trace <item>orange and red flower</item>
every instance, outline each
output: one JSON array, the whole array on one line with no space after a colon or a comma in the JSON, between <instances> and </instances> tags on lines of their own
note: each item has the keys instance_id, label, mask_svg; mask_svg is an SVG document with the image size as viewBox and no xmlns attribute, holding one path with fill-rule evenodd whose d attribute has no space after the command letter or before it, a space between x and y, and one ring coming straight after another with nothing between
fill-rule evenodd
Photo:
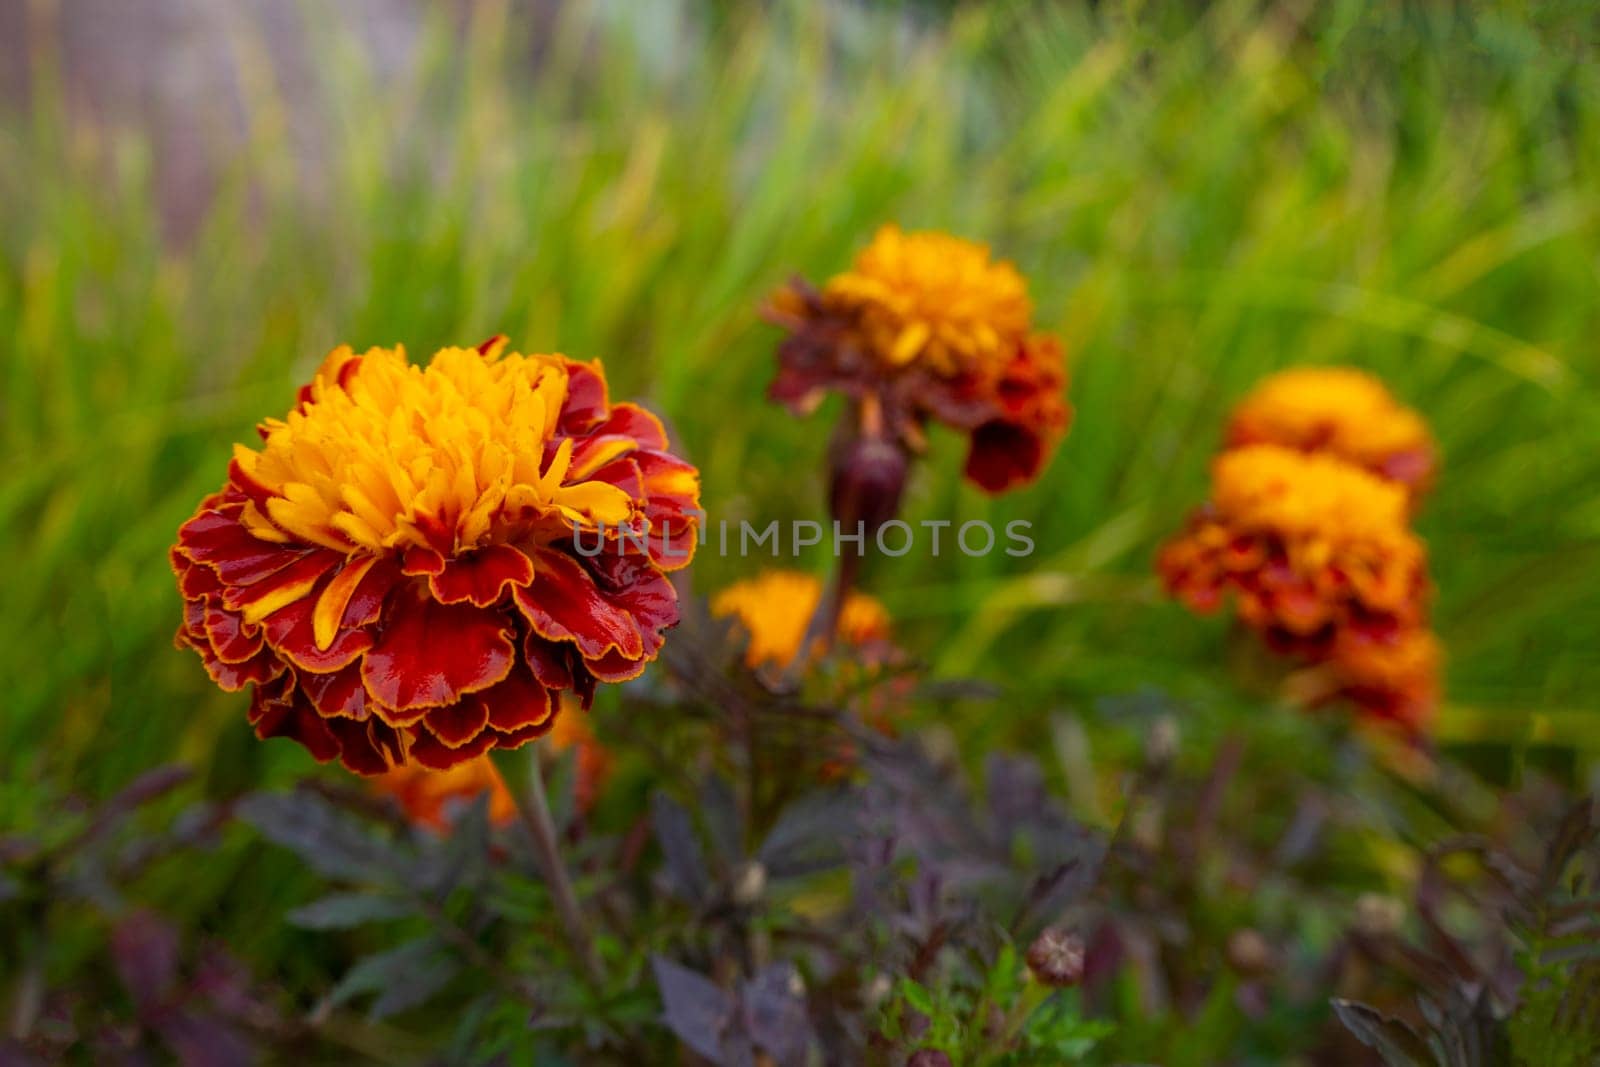
<instances>
[{"instance_id":1,"label":"orange and red flower","mask_svg":"<svg viewBox=\"0 0 1600 1067\"><path fill-rule=\"evenodd\" d=\"M1261 633L1275 650L1322 659L1330 654L1337 637L1358 634L1378 641L1424 624L1428 590L1424 547L1406 525L1407 501L1404 489L1330 456L1304 453L1272 445L1254 445L1221 454L1214 463L1211 500L1192 517L1185 531L1162 549L1157 567L1169 591L1195 611L1210 612L1231 597L1242 620Z\"/></svg>"},{"instance_id":2,"label":"orange and red flower","mask_svg":"<svg viewBox=\"0 0 1600 1067\"><path fill-rule=\"evenodd\" d=\"M446 770L431 770L416 764L399 765L371 779L376 790L394 798L412 822L440 832L448 830L452 806L469 803L486 793L490 796L488 814L492 825L501 826L514 821L517 813L514 799L489 757L483 756L454 765Z\"/></svg>"},{"instance_id":3,"label":"orange and red flower","mask_svg":"<svg viewBox=\"0 0 1600 1067\"><path fill-rule=\"evenodd\" d=\"M679 613L667 571L687 564L694 548L699 474L671 453L660 421L636 405L610 402L602 369L559 356L509 354L498 337L477 349L443 349L424 367L410 365L401 350L333 351L286 417L263 422L259 451L237 445L226 483L180 529L171 557L186 611L176 642L198 652L215 682L229 691L253 685L250 720L261 737L292 736L320 760L339 759L352 770L373 775L410 762L441 770L549 731L564 692L588 706L598 682L634 678L655 656ZM586 533L595 555L576 552L575 531Z\"/></svg>"},{"instance_id":4,"label":"orange and red flower","mask_svg":"<svg viewBox=\"0 0 1600 1067\"><path fill-rule=\"evenodd\" d=\"M1061 347L1053 338L1033 333L1026 282L1010 263L992 259L986 247L939 233L907 233L885 225L848 270L817 289L798 279L772 296L766 315L790 333L779 349L779 371L769 395L800 415L812 411L829 390L848 396L863 413L862 435L914 453L923 449L927 421L941 422L969 436L968 477L987 492L999 493L1036 479L1066 432L1071 413L1064 397L1066 373Z\"/></svg>"},{"instance_id":5,"label":"orange and red flower","mask_svg":"<svg viewBox=\"0 0 1600 1067\"><path fill-rule=\"evenodd\" d=\"M1226 432L1226 447L1234 448L1257 444L1274 444L1303 451L1328 453L1405 487L1415 495L1429 488L1437 470L1436 449L1426 424L1416 412L1400 404L1379 379L1357 369L1342 367L1302 367L1286 370L1264 380L1235 407Z\"/></svg>"}]
</instances>

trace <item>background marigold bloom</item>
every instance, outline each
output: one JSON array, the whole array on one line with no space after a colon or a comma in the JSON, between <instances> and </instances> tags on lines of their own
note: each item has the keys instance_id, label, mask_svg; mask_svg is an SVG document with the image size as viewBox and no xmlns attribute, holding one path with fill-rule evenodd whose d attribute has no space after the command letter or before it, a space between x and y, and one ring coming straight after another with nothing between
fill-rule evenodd
<instances>
[{"instance_id":1,"label":"background marigold bloom","mask_svg":"<svg viewBox=\"0 0 1600 1067\"><path fill-rule=\"evenodd\" d=\"M1192 517L1186 531L1162 549L1157 566L1170 592L1196 611L1211 611L1231 595L1243 620L1264 635L1275 649L1321 658L1327 654L1336 635L1351 629L1377 636L1423 623L1427 590L1424 547L1406 526L1406 495L1401 487L1330 457L1262 444L1224 453L1214 462L1211 500Z\"/></svg>"},{"instance_id":2,"label":"background marigold bloom","mask_svg":"<svg viewBox=\"0 0 1600 1067\"><path fill-rule=\"evenodd\" d=\"M1235 407L1226 432L1227 448L1266 443L1312 452L1326 452L1407 487L1415 493L1427 490L1436 470L1436 449L1423 418L1398 402L1379 379L1358 369L1339 367L1305 367L1286 370L1264 380Z\"/></svg>"},{"instance_id":3,"label":"background marigold bloom","mask_svg":"<svg viewBox=\"0 0 1600 1067\"><path fill-rule=\"evenodd\" d=\"M425 368L409 364L398 350L333 351L286 417L261 424L262 449L236 448L227 483L183 525L170 556L187 609L176 643L197 650L215 681L227 691L254 684L250 720L261 737L293 736L321 760L337 758L359 773L376 774L410 761L440 770L545 733L567 691L588 707L598 681L621 681L641 673L677 620L676 596L665 572L688 563L694 544L699 474L669 452L661 422L636 405L609 402L602 368L553 355L505 354L498 338L477 349L444 349ZM592 559L574 552L575 529L607 543Z\"/></svg>"},{"instance_id":4,"label":"background marigold bloom","mask_svg":"<svg viewBox=\"0 0 1600 1067\"><path fill-rule=\"evenodd\" d=\"M488 757L484 756L458 764L446 770L433 770L414 764L403 765L370 779L377 791L394 797L412 821L438 831L448 830L450 808L457 804L465 805L485 793L490 795L488 815L493 825L506 825L516 818L516 805L504 781Z\"/></svg>"},{"instance_id":5,"label":"background marigold bloom","mask_svg":"<svg viewBox=\"0 0 1600 1067\"><path fill-rule=\"evenodd\" d=\"M986 492L999 493L1036 479L1066 431L1071 413L1063 395L1068 380L1061 346L1054 338L1031 332L1031 307L1024 280L1009 263L991 260L986 247L938 233L905 234L891 225L882 229L848 272L831 278L819 291L798 279L769 298L765 314L791 334L779 348L779 370L768 395L800 415L814 410L828 390L849 396L862 426L846 438L880 439L909 455L924 450L926 422L937 421L970 436L966 476Z\"/></svg>"},{"instance_id":6,"label":"background marigold bloom","mask_svg":"<svg viewBox=\"0 0 1600 1067\"><path fill-rule=\"evenodd\" d=\"M873 355L895 368L919 361L942 376L1002 358L1015 339L1028 333L1032 309L1026 282L1011 263L992 259L986 246L937 232L904 233L895 225L884 225L857 256L850 270L830 279L821 292L826 308L854 316Z\"/></svg>"},{"instance_id":7,"label":"background marigold bloom","mask_svg":"<svg viewBox=\"0 0 1600 1067\"><path fill-rule=\"evenodd\" d=\"M801 646L822 594L822 582L815 576L802 572L773 569L725 588L711 602L712 615L718 618L735 617L749 635L744 659L751 670L765 667L788 668L799 654ZM839 643L859 650L886 645L890 639L890 621L886 609L874 597L852 590L846 595L835 632Z\"/></svg>"}]
</instances>

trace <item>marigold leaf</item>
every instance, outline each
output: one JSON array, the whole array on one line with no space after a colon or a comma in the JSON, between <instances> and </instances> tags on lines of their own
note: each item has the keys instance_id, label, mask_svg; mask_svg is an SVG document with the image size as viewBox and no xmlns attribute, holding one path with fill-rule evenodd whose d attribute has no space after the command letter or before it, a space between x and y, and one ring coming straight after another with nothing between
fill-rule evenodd
<instances>
[{"instance_id":1,"label":"marigold leaf","mask_svg":"<svg viewBox=\"0 0 1600 1067\"><path fill-rule=\"evenodd\" d=\"M1433 1067L1436 1062L1426 1043L1411 1027L1402 1021L1385 1015L1366 1005L1342 999L1334 999L1331 1003L1336 1014L1345 1027L1364 1044L1378 1052L1388 1067Z\"/></svg>"},{"instance_id":2,"label":"marigold leaf","mask_svg":"<svg viewBox=\"0 0 1600 1067\"><path fill-rule=\"evenodd\" d=\"M395 898L362 893L336 893L290 911L286 915L287 921L296 926L308 929L344 929L375 922L399 918L412 914L414 909L405 901Z\"/></svg>"},{"instance_id":3,"label":"marigold leaf","mask_svg":"<svg viewBox=\"0 0 1600 1067\"><path fill-rule=\"evenodd\" d=\"M355 881L382 881L405 878L411 868L411 860L387 842L375 836L366 826L340 811L324 799L307 791L284 794L256 793L241 800L235 809L238 816L273 842L296 853L311 868L324 876Z\"/></svg>"}]
</instances>

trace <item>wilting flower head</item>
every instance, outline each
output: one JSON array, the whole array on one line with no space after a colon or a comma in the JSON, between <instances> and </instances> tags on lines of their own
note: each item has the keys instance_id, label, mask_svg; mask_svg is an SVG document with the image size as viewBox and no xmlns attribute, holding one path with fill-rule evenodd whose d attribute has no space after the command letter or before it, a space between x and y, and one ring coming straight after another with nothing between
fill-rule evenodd
<instances>
[{"instance_id":1,"label":"wilting flower head","mask_svg":"<svg viewBox=\"0 0 1600 1067\"><path fill-rule=\"evenodd\" d=\"M1428 489L1436 469L1436 450L1424 420L1414 411L1400 404L1378 379L1360 370L1342 367L1302 367L1283 371L1264 380L1234 408L1225 439L1229 448L1265 443L1336 456L1417 493Z\"/></svg>"},{"instance_id":2,"label":"wilting flower head","mask_svg":"<svg viewBox=\"0 0 1600 1067\"><path fill-rule=\"evenodd\" d=\"M226 483L181 527L171 557L186 610L176 643L197 650L214 680L227 691L254 685L249 719L261 737L294 737L322 761L338 757L350 769L372 775L409 761L440 770L545 733L565 692L588 706L598 681L620 681L641 674L678 618L675 592L664 572L686 564L693 549L699 474L669 452L661 422L636 405L609 402L602 368L556 356L506 353L499 337L477 349L444 348L424 368L407 363L402 350L333 351L286 417L263 422L259 450L237 445ZM591 558L574 551L575 529L587 532L586 552L603 539L605 547Z\"/></svg>"},{"instance_id":3,"label":"wilting flower head","mask_svg":"<svg viewBox=\"0 0 1600 1067\"><path fill-rule=\"evenodd\" d=\"M1066 432L1071 412L1063 396L1067 377L1061 347L1053 338L1033 333L1026 282L1011 264L991 259L986 247L939 233L906 233L886 225L851 267L817 289L798 279L776 293L767 304L767 316L790 333L779 349L779 372L770 389L771 397L801 415L813 410L828 390L849 396L861 426L845 435L846 441L880 441L909 455L924 449L926 422L938 421L969 436L968 478L988 492L998 493L1035 479Z\"/></svg>"},{"instance_id":4,"label":"wilting flower head","mask_svg":"<svg viewBox=\"0 0 1600 1067\"><path fill-rule=\"evenodd\" d=\"M711 608L714 618L734 617L748 634L745 662L752 670L767 667L785 670L798 656L822 594L822 582L814 576L803 572L773 569L725 588L713 599ZM853 590L847 593L840 611L836 633L837 643L868 654L886 650L890 639L890 619L882 604L871 596Z\"/></svg>"},{"instance_id":5,"label":"wilting flower head","mask_svg":"<svg viewBox=\"0 0 1600 1067\"><path fill-rule=\"evenodd\" d=\"M448 830L451 806L467 804L486 793L490 796L488 814L492 825L506 825L516 818L515 801L489 757L483 756L454 765L446 770L431 770L416 764L401 765L371 779L376 790L393 797L413 822L437 831Z\"/></svg>"},{"instance_id":6,"label":"wilting flower head","mask_svg":"<svg viewBox=\"0 0 1600 1067\"><path fill-rule=\"evenodd\" d=\"M1404 489L1328 455L1304 453L1272 445L1255 445L1222 454L1214 463L1211 499L1191 519L1185 531L1162 549L1157 566L1170 592L1196 611L1212 611L1231 595L1241 618L1281 651L1325 658L1337 636L1354 632L1379 637L1423 623L1427 590L1424 547L1406 526L1407 502Z\"/></svg>"}]
</instances>

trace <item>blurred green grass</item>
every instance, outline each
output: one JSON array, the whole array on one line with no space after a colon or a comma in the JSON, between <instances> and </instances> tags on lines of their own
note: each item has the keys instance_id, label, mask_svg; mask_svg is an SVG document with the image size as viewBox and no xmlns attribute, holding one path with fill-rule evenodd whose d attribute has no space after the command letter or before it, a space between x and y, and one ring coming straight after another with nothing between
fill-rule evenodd
<instances>
[{"instance_id":1,"label":"blurred green grass","mask_svg":"<svg viewBox=\"0 0 1600 1067\"><path fill-rule=\"evenodd\" d=\"M169 647L179 608L164 555L178 524L222 478L230 444L288 405L295 385L333 344L404 344L415 354L504 331L521 347L604 358L618 395L639 395L668 416L701 470L713 518L790 519L818 515L827 419L789 420L763 401L776 336L754 313L764 293L795 271L817 279L838 268L883 220L987 239L1032 279L1041 322L1068 339L1077 420L1053 467L1035 488L990 502L959 481L958 442L942 439L916 476L907 518L1031 520L1038 549L1032 558L911 555L873 563L868 580L902 622L906 642L943 670L1002 681L1013 696L960 729L1020 737L1037 728L1034 712L1155 685L1198 695L1221 692L1225 627L1162 602L1149 575L1153 548L1199 498L1226 408L1262 374L1295 362L1347 362L1373 369L1430 419L1445 452L1445 474L1419 522L1432 550L1439 627L1451 653L1444 733L1457 742L1600 744L1592 695L1600 684L1600 350L1600 74L1593 27L1582 11L1391 9L1348 1L1274 8L1225 3L1191 19L1182 7L995 5L950 14L798 4L702 11L669 3L569 5L530 66L514 10L479 4L465 26L432 24L416 84L381 83L348 33L317 33L313 91L329 128L323 154L301 158L275 69L248 35L231 42L249 105L246 139L192 237L170 241L154 206L155 146L142 132L70 122L48 48L37 49L31 110L0 116L1 547L8 562L0 624L4 811L22 818L38 781L101 796L145 767L176 757L196 763L220 791L306 771L311 763L294 745L257 745L244 725L243 696L216 693L190 655ZM709 591L761 564L703 554L695 583Z\"/></svg>"}]
</instances>

